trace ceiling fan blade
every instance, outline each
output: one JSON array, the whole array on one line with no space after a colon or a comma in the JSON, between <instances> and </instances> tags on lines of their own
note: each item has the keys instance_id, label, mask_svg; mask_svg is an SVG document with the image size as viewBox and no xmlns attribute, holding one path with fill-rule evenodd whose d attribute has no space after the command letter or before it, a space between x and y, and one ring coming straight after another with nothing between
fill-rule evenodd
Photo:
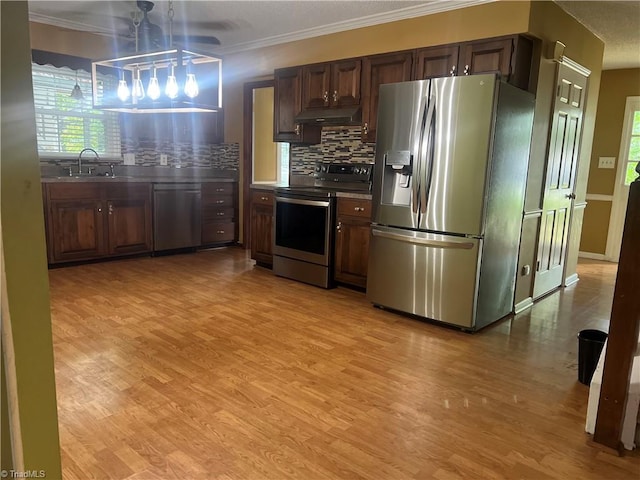
<instances>
[{"instance_id":1,"label":"ceiling fan blade","mask_svg":"<svg viewBox=\"0 0 640 480\"><path fill-rule=\"evenodd\" d=\"M188 28L198 30L209 30L226 31L236 29L240 27L236 22L226 20L216 21L205 21L190 20L185 22Z\"/></svg>"},{"instance_id":2,"label":"ceiling fan blade","mask_svg":"<svg viewBox=\"0 0 640 480\"><path fill-rule=\"evenodd\" d=\"M173 35L173 40L182 43L187 43L185 44L193 43L211 45L220 45L219 39L213 36L203 35Z\"/></svg>"}]
</instances>

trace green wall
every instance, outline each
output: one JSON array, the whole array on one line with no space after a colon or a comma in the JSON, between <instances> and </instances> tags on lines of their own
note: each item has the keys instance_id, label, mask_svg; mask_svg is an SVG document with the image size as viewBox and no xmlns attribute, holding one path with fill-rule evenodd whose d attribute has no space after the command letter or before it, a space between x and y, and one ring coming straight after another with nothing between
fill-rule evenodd
<instances>
[{"instance_id":1,"label":"green wall","mask_svg":"<svg viewBox=\"0 0 640 480\"><path fill-rule=\"evenodd\" d=\"M0 169L0 217L6 277L6 297L2 299L3 305L7 307L11 324L12 341L15 360L15 371L9 370L7 376L15 375L17 391L8 393L17 397L24 464L25 470L45 470L46 478L61 479L61 471L55 389L51 324L42 196L36 138L31 73L29 30L27 1L4 2L0 3L1 34L0 75L1 158ZM2 428L8 428L3 421Z\"/></svg>"}]
</instances>

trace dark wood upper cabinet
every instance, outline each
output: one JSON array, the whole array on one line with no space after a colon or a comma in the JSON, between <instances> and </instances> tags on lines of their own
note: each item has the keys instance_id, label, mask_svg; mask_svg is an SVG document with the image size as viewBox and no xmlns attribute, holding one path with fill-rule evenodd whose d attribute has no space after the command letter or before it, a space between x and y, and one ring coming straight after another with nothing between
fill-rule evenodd
<instances>
[{"instance_id":1,"label":"dark wood upper cabinet","mask_svg":"<svg viewBox=\"0 0 640 480\"><path fill-rule=\"evenodd\" d=\"M310 65L302 67L302 95L303 99L302 104L304 109L321 108L325 108L329 107L329 96L331 72L331 66L328 62L323 64Z\"/></svg>"},{"instance_id":2,"label":"dark wood upper cabinet","mask_svg":"<svg viewBox=\"0 0 640 480\"><path fill-rule=\"evenodd\" d=\"M461 45L461 52L459 64L460 75L498 73L508 77L510 72L511 58L513 50L513 37L494 40L470 42Z\"/></svg>"},{"instance_id":3,"label":"dark wood upper cabinet","mask_svg":"<svg viewBox=\"0 0 640 480\"><path fill-rule=\"evenodd\" d=\"M512 35L483 40L467 42L459 44L430 47L417 50L413 78L417 80L424 79L458 75L498 73L508 82L523 89L530 89L529 83L533 50L533 40L520 35Z\"/></svg>"},{"instance_id":4,"label":"dark wood upper cabinet","mask_svg":"<svg viewBox=\"0 0 640 480\"><path fill-rule=\"evenodd\" d=\"M361 59L353 59L327 63L310 65L302 67L303 84L302 88L303 102L303 109L346 107L360 104Z\"/></svg>"},{"instance_id":5,"label":"dark wood upper cabinet","mask_svg":"<svg viewBox=\"0 0 640 480\"><path fill-rule=\"evenodd\" d=\"M295 116L301 112L302 102L302 67L291 67L275 70L274 76L274 142L306 143L320 143L321 127L296 124Z\"/></svg>"},{"instance_id":6,"label":"dark wood upper cabinet","mask_svg":"<svg viewBox=\"0 0 640 480\"><path fill-rule=\"evenodd\" d=\"M505 37L469 42L460 45L460 51L458 69L458 75L498 73L508 82L522 89L530 89L530 81L533 53L533 40L520 35L514 35Z\"/></svg>"},{"instance_id":7,"label":"dark wood upper cabinet","mask_svg":"<svg viewBox=\"0 0 640 480\"><path fill-rule=\"evenodd\" d=\"M362 63L362 137L364 142L375 142L376 136L377 110L378 106L379 86L383 84L406 81L411 80L413 52L410 51L395 53L378 55L363 58Z\"/></svg>"},{"instance_id":8,"label":"dark wood upper cabinet","mask_svg":"<svg viewBox=\"0 0 640 480\"><path fill-rule=\"evenodd\" d=\"M416 50L415 65L413 78L416 80L458 75L458 69L459 45L447 45L441 46L424 48Z\"/></svg>"},{"instance_id":9,"label":"dark wood upper cabinet","mask_svg":"<svg viewBox=\"0 0 640 480\"><path fill-rule=\"evenodd\" d=\"M331 87L330 100L331 106L338 107L342 107L360 105L361 99L361 69L362 63L359 58L354 60L347 60L335 62L331 64Z\"/></svg>"}]
</instances>

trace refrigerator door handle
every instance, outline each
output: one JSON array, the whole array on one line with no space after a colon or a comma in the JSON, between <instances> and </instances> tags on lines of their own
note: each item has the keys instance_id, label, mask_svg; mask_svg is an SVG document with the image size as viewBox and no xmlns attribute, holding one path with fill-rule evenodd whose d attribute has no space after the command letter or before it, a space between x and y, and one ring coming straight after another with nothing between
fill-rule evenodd
<instances>
[{"instance_id":1,"label":"refrigerator door handle","mask_svg":"<svg viewBox=\"0 0 640 480\"><path fill-rule=\"evenodd\" d=\"M432 240L420 238L378 230L372 227L372 235L378 237L408 243L436 248L449 249L463 249L468 250L474 248L474 243L470 242L456 241L446 241Z\"/></svg>"},{"instance_id":2,"label":"refrigerator door handle","mask_svg":"<svg viewBox=\"0 0 640 480\"><path fill-rule=\"evenodd\" d=\"M433 159L433 142L432 129L435 128L433 122L435 115L435 99L430 97L423 134L423 140L424 147L421 143L421 156L420 161L422 173L420 179L420 214L422 215L426 212L427 204L428 190L430 186L430 181Z\"/></svg>"}]
</instances>

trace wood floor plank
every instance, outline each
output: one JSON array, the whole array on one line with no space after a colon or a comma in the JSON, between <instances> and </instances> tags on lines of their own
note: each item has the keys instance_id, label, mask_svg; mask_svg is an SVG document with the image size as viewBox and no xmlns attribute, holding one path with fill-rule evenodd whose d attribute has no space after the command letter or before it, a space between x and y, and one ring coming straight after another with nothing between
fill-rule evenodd
<instances>
[{"instance_id":1,"label":"wood floor plank","mask_svg":"<svg viewBox=\"0 0 640 480\"><path fill-rule=\"evenodd\" d=\"M132 259L49 270L62 461L65 480L92 478L146 480L178 478L199 480L260 479L493 479L640 478L640 455L634 451L619 459L588 446L584 428L589 389L577 381L577 333L584 328L607 329L616 265L590 260L579 263L580 282L539 301L531 309L472 335L372 307L362 292L343 288L325 290L273 276L269 271L255 267L243 249L227 248L182 255Z\"/></svg>"}]
</instances>

